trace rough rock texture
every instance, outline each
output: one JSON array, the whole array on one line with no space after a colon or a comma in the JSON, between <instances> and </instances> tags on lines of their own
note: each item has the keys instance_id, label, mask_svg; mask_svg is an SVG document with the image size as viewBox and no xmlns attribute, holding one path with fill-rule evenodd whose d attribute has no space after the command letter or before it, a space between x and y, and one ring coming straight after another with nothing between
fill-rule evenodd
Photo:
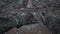
<instances>
[{"instance_id":1,"label":"rough rock texture","mask_svg":"<svg viewBox=\"0 0 60 34\"><path fill-rule=\"evenodd\" d=\"M60 1L58 0L33 0L33 4L37 7L44 8L48 7L59 8L60 2L59 4Z\"/></svg>"},{"instance_id":2,"label":"rough rock texture","mask_svg":"<svg viewBox=\"0 0 60 34\"><path fill-rule=\"evenodd\" d=\"M18 29L19 32L17 33L22 34L50 34L49 29L48 31L47 27L43 26L42 27L37 24L30 24L32 25L27 25L23 26Z\"/></svg>"},{"instance_id":3,"label":"rough rock texture","mask_svg":"<svg viewBox=\"0 0 60 34\"><path fill-rule=\"evenodd\" d=\"M26 9L26 10L24 8L20 10L21 7L26 7L27 4L27 0L0 0L0 22L1 24L0 24L0 34L2 34L3 32L6 32L6 29L9 30L9 27L12 27L13 28L13 27L16 27L19 28L20 26L22 26L22 25L28 25L29 24L37 23L37 21L43 21L43 19L40 20L35 20L35 17L32 17L30 14L26 13L26 11L28 12L34 11L34 12L32 12L33 13L39 11L40 13L43 14L43 16L45 16L45 19L46 19L46 23L44 23L52 33L52 34L60 34L60 0L33 0L33 6L34 6L40 9L34 10L34 9L31 9L31 11L30 11L30 9ZM21 16L21 13L23 13L23 14L22 14L23 16ZM27 16L25 16L26 14L28 14ZM39 15L38 13L37 15ZM39 17L38 19L40 19ZM7 20L9 20L9 22ZM16 25L17 23L18 25ZM29 15L30 15L30 18ZM34 18L32 19L32 18ZM35 21L33 22L33 21ZM5 23L5 22L7 22ZM25 13L25 14L24 13ZM23 14L24 14L24 15ZM37 18L36 18L37 19Z\"/></svg>"},{"instance_id":4,"label":"rough rock texture","mask_svg":"<svg viewBox=\"0 0 60 34\"><path fill-rule=\"evenodd\" d=\"M38 23L38 21L43 21L43 19L39 20L40 19L39 17L43 18L41 16L39 16L39 12L36 12L35 10L31 9L31 11L26 9L26 11L24 12L21 11L21 12L19 10L12 10L12 12L11 11L4 12L2 13L3 14L3 17L2 18L4 18L4 16L7 16L10 17L10 18L7 19L11 19L11 21L9 23L11 22L11 24L9 25L9 24L6 24L3 22L4 25L2 25L2 28L0 29L1 32L6 32L6 30L7 28L6 27L8 27L8 30L9 30L9 27L8 26L12 27L12 26L17 27L19 28L20 26L22 26L22 25L34 24L34 23ZM39 11L40 11L41 15L43 13L45 14L45 18L47 19L45 21L48 21L46 23L44 23L48 28L50 30L50 32L52 32L53 34L59 34L59 31L60 31L59 25L60 26L60 18L58 14L59 13L59 9L58 12L56 12L57 14L55 15L55 13L54 12L52 13L52 11L55 11L55 9L53 9L51 10L51 9L42 9L42 10L40 9ZM34 14L35 17L32 17L31 14L27 12L26 11L28 11L31 12L32 14ZM16 20L17 17L17 22L14 21L13 20ZM51 13L47 11L51 11ZM4 19L2 19L3 21L5 21ZM13 25L13 24L17 24L17 25ZM38 19L38 20L35 20L35 19ZM11 18L13 17L14 19ZM34 10L35 12L33 12ZM35 18L36 16L37 18ZM6 21L8 23L7 20ZM12 20L13 22L11 22ZM35 21L35 22L32 22ZM38 13L36 14L36 13ZM22 16L21 15L22 14ZM0 15L0 16L2 16ZM7 18L5 17L5 18ZM26 17L28 17L26 18ZM34 18L32 19L32 18ZM17 22L19 22L17 23ZM50 23L50 22L52 22ZM12 23L14 23L12 24ZM3 27L3 26L5 26ZM44 12L45 12L45 13ZM50 13L50 14L49 13ZM54 13L54 14L53 14ZM56 16L57 15L57 16ZM23 16L23 17L22 17ZM1 17L0 17L1 18ZM15 18L14 17L15 17ZM0 19L1 20L1 19ZM34 20L33 19L34 19ZM41 22L40 22L41 23ZM42 22L43 23L43 22ZM11 25L12 25L12 26ZM3 29L2 29L3 28Z\"/></svg>"},{"instance_id":5,"label":"rough rock texture","mask_svg":"<svg viewBox=\"0 0 60 34\"><path fill-rule=\"evenodd\" d=\"M26 7L27 3L27 0L0 0L0 10L6 9L8 8L11 9L9 7L13 8L12 7L16 9L18 9L22 7ZM60 6L60 0L32 0L33 2L33 4L35 7L42 8L50 7L55 8L59 8Z\"/></svg>"},{"instance_id":6,"label":"rough rock texture","mask_svg":"<svg viewBox=\"0 0 60 34\"><path fill-rule=\"evenodd\" d=\"M46 16L45 20L46 18L46 22L44 23L52 33L53 34L59 34L60 32L60 26L59 28L60 24L60 17L54 16L55 15L51 16Z\"/></svg>"},{"instance_id":7,"label":"rough rock texture","mask_svg":"<svg viewBox=\"0 0 60 34\"><path fill-rule=\"evenodd\" d=\"M21 27L16 30L16 28L14 28L8 31L6 34L17 34L15 33L22 34L51 34L51 33L48 29L48 28L44 26L42 27L37 24L33 24L29 25L25 25Z\"/></svg>"},{"instance_id":8,"label":"rough rock texture","mask_svg":"<svg viewBox=\"0 0 60 34\"><path fill-rule=\"evenodd\" d=\"M16 34L17 30L17 28L13 28L11 29L7 32L4 34Z\"/></svg>"}]
</instances>

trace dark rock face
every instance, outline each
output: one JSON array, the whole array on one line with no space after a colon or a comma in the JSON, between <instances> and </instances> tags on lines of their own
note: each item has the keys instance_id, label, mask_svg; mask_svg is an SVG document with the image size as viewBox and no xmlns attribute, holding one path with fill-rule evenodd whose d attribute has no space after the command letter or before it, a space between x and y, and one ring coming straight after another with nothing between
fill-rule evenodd
<instances>
[{"instance_id":1,"label":"dark rock face","mask_svg":"<svg viewBox=\"0 0 60 34\"><path fill-rule=\"evenodd\" d=\"M7 31L12 28L17 27L18 28L24 25L33 24L37 23L32 21L35 21L33 20L33 16L29 13L26 13L26 14L22 16L19 14L13 12L11 13L8 12L6 13L5 12L1 14L3 14L5 13L5 15L0 15L0 33L3 33ZM9 13L9 15L7 14ZM6 18L5 16L6 15ZM8 16L7 17L7 15L8 15Z\"/></svg>"},{"instance_id":2,"label":"dark rock face","mask_svg":"<svg viewBox=\"0 0 60 34\"><path fill-rule=\"evenodd\" d=\"M46 23L45 24L49 29L52 33L53 34L60 34L60 17L54 16L46 16Z\"/></svg>"},{"instance_id":3,"label":"dark rock face","mask_svg":"<svg viewBox=\"0 0 60 34\"><path fill-rule=\"evenodd\" d=\"M40 8L44 8L48 7L59 8L60 2L59 4L60 1L58 0L33 0L33 5Z\"/></svg>"},{"instance_id":4,"label":"dark rock face","mask_svg":"<svg viewBox=\"0 0 60 34\"><path fill-rule=\"evenodd\" d=\"M0 17L0 24L1 24L1 26L0 26L0 33L2 33L8 31L10 29L14 27L16 27L18 28L23 25L35 24L35 23L38 23L37 21L36 22L34 16L31 14L30 13L22 13L22 15L23 17L21 17L22 16L15 13L15 15L12 13L12 15L14 15L16 18L13 19L10 17L10 18L4 18L4 17ZM60 32L59 31L60 31L60 16L53 16L53 15L45 15L45 22L42 23L45 24L52 33L52 34L59 34ZM16 22L16 18L17 18L17 22ZM43 19L41 19L41 22ZM17 22L19 22L17 23ZM2 24L4 24L2 25ZM8 26L10 26L8 27ZM38 14L37 14L38 15ZM40 18L39 18L40 19ZM40 20L39 20L40 21ZM34 21L35 21L35 22ZM8 23L9 23L9 24ZM2 27L2 28L1 28Z\"/></svg>"},{"instance_id":5,"label":"dark rock face","mask_svg":"<svg viewBox=\"0 0 60 34\"><path fill-rule=\"evenodd\" d=\"M8 23L10 20L7 18L2 18L1 16L0 20L0 24L3 24ZM1 22L2 22L3 23L1 23Z\"/></svg>"},{"instance_id":6,"label":"dark rock face","mask_svg":"<svg viewBox=\"0 0 60 34\"><path fill-rule=\"evenodd\" d=\"M2 8L3 9L7 9L8 7L12 7L18 9L23 8L21 7L26 7L27 3L27 0L0 0L0 10ZM33 6L40 8L44 8L48 7L59 8L60 6L60 1L58 0L32 0L33 2Z\"/></svg>"},{"instance_id":7,"label":"dark rock face","mask_svg":"<svg viewBox=\"0 0 60 34\"><path fill-rule=\"evenodd\" d=\"M19 9L23 7L25 6L23 5L27 5L27 1L26 3L27 0L26 1L24 0L0 0L0 13L8 15L10 16L10 14L14 16L13 18L8 17L10 18L1 17L0 15L0 34L3 34L1 33L5 32L14 27L17 27L18 28L23 25L33 24L37 23L37 22L34 17L30 14L29 13L23 14L25 15L21 17L20 13L17 11L15 12L14 8L15 10L15 8ZM60 16L59 18L60 15L59 16L45 16L45 22L44 23L49 29L52 33L53 34L60 34ZM54 8L60 8L60 0L33 0L33 4L35 7L42 8L51 7ZM56 15L57 10L56 13L55 11L54 11ZM57 13L59 13L60 14L59 12L60 12L60 11ZM41 21L43 20L42 18ZM49 8L47 8L47 9L48 9ZM32 8L32 10L33 10L33 9ZM49 9L49 11L50 11L50 10ZM4 13L2 13L2 12L3 12ZM7 13L8 14L6 14L6 13ZM15 17L17 18L14 18ZM18 24L18 25L17 26L17 24ZM9 27L8 28L8 26L9 26Z\"/></svg>"},{"instance_id":8,"label":"dark rock face","mask_svg":"<svg viewBox=\"0 0 60 34\"><path fill-rule=\"evenodd\" d=\"M8 17L0 17L0 34L3 34L3 33L16 26L16 21L13 20L11 20L11 18L8 18ZM12 19L14 19L12 18Z\"/></svg>"},{"instance_id":9,"label":"dark rock face","mask_svg":"<svg viewBox=\"0 0 60 34\"><path fill-rule=\"evenodd\" d=\"M24 6L24 0L18 0L14 6L14 8L18 8L16 9L20 8L23 8Z\"/></svg>"}]
</instances>

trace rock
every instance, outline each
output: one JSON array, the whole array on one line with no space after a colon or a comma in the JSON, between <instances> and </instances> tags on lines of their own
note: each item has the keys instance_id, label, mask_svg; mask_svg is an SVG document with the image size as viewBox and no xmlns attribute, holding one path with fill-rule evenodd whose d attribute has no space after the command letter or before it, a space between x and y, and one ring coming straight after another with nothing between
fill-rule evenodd
<instances>
[{"instance_id":1,"label":"rock","mask_svg":"<svg viewBox=\"0 0 60 34\"><path fill-rule=\"evenodd\" d=\"M24 6L24 0L18 0L14 6L14 8L18 8L17 9L25 7Z\"/></svg>"},{"instance_id":2,"label":"rock","mask_svg":"<svg viewBox=\"0 0 60 34\"><path fill-rule=\"evenodd\" d=\"M24 1L22 0L20 0L16 3L19 3L17 4L23 6L24 5Z\"/></svg>"},{"instance_id":3,"label":"rock","mask_svg":"<svg viewBox=\"0 0 60 34\"><path fill-rule=\"evenodd\" d=\"M33 4L35 7L42 8L47 7L48 3L48 0L33 0Z\"/></svg>"},{"instance_id":4,"label":"rock","mask_svg":"<svg viewBox=\"0 0 60 34\"><path fill-rule=\"evenodd\" d=\"M42 8L51 7L55 8L59 8L60 4L60 1L58 0L33 0L33 4L35 7Z\"/></svg>"},{"instance_id":5,"label":"rock","mask_svg":"<svg viewBox=\"0 0 60 34\"><path fill-rule=\"evenodd\" d=\"M60 24L60 17L58 16L51 15L50 17L50 15L45 17L46 21L45 24L52 33L53 34L60 34L59 30L60 32L60 26L59 28Z\"/></svg>"},{"instance_id":6,"label":"rock","mask_svg":"<svg viewBox=\"0 0 60 34\"><path fill-rule=\"evenodd\" d=\"M24 25L21 27L17 29L17 28L10 29L7 33L6 31L6 34L51 34L47 27L44 26L42 27L37 24L32 24L28 25Z\"/></svg>"},{"instance_id":7,"label":"rock","mask_svg":"<svg viewBox=\"0 0 60 34\"><path fill-rule=\"evenodd\" d=\"M18 34L50 34L50 33L47 27L43 26L45 27L41 27L37 24L33 24L29 25L25 25L19 28L18 30Z\"/></svg>"},{"instance_id":8,"label":"rock","mask_svg":"<svg viewBox=\"0 0 60 34\"><path fill-rule=\"evenodd\" d=\"M0 34L4 33L10 29L11 28L16 27L16 22L14 17L14 19L11 17L7 17L6 13L5 15L3 14L1 15L0 13ZM12 21L12 19L13 19L13 20Z\"/></svg>"},{"instance_id":9,"label":"rock","mask_svg":"<svg viewBox=\"0 0 60 34\"><path fill-rule=\"evenodd\" d=\"M16 34L17 30L17 28L16 27L11 29L7 32L5 33L7 34Z\"/></svg>"},{"instance_id":10,"label":"rock","mask_svg":"<svg viewBox=\"0 0 60 34\"><path fill-rule=\"evenodd\" d=\"M2 1L0 1L0 5L1 7L5 5L6 5L6 3Z\"/></svg>"}]
</instances>

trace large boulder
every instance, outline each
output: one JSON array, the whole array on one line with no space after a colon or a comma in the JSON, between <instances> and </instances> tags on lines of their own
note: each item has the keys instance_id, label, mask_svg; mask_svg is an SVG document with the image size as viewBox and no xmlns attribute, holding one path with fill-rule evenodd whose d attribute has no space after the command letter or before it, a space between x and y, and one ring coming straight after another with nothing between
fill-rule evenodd
<instances>
[{"instance_id":1,"label":"large boulder","mask_svg":"<svg viewBox=\"0 0 60 34\"><path fill-rule=\"evenodd\" d=\"M5 33L8 34L51 34L51 33L48 29L48 28L44 26L42 27L37 24L31 24L29 25L22 25L24 26L17 28L19 29L14 28L10 30L7 32ZM13 31L13 32L12 33L12 31Z\"/></svg>"},{"instance_id":2,"label":"large boulder","mask_svg":"<svg viewBox=\"0 0 60 34\"><path fill-rule=\"evenodd\" d=\"M25 25L19 28L18 31L19 34L50 34L50 32L47 27L44 26L42 27L37 24L32 24L30 25Z\"/></svg>"}]
</instances>

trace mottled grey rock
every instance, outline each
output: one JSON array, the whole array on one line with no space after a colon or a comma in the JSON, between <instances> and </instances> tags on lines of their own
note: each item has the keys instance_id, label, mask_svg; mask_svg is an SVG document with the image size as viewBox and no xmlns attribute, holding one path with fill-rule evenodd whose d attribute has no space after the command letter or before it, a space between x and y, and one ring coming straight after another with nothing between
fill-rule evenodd
<instances>
[{"instance_id":1,"label":"mottled grey rock","mask_svg":"<svg viewBox=\"0 0 60 34\"><path fill-rule=\"evenodd\" d=\"M47 16L45 17L46 21L45 23L44 23L52 33L53 34L59 34L60 32L60 26L59 28L60 24L60 17L54 16Z\"/></svg>"},{"instance_id":2,"label":"mottled grey rock","mask_svg":"<svg viewBox=\"0 0 60 34\"><path fill-rule=\"evenodd\" d=\"M24 6L24 0L18 0L15 5L14 7L17 8L23 8Z\"/></svg>"},{"instance_id":3,"label":"mottled grey rock","mask_svg":"<svg viewBox=\"0 0 60 34\"><path fill-rule=\"evenodd\" d=\"M33 24L29 25L25 25L19 28L18 31L19 34L50 34L49 30L44 26L42 27L37 24Z\"/></svg>"},{"instance_id":4,"label":"mottled grey rock","mask_svg":"<svg viewBox=\"0 0 60 34\"><path fill-rule=\"evenodd\" d=\"M57 8L58 6L58 9L60 5L59 0L33 0L33 5L39 8L43 8L50 7Z\"/></svg>"}]
</instances>

